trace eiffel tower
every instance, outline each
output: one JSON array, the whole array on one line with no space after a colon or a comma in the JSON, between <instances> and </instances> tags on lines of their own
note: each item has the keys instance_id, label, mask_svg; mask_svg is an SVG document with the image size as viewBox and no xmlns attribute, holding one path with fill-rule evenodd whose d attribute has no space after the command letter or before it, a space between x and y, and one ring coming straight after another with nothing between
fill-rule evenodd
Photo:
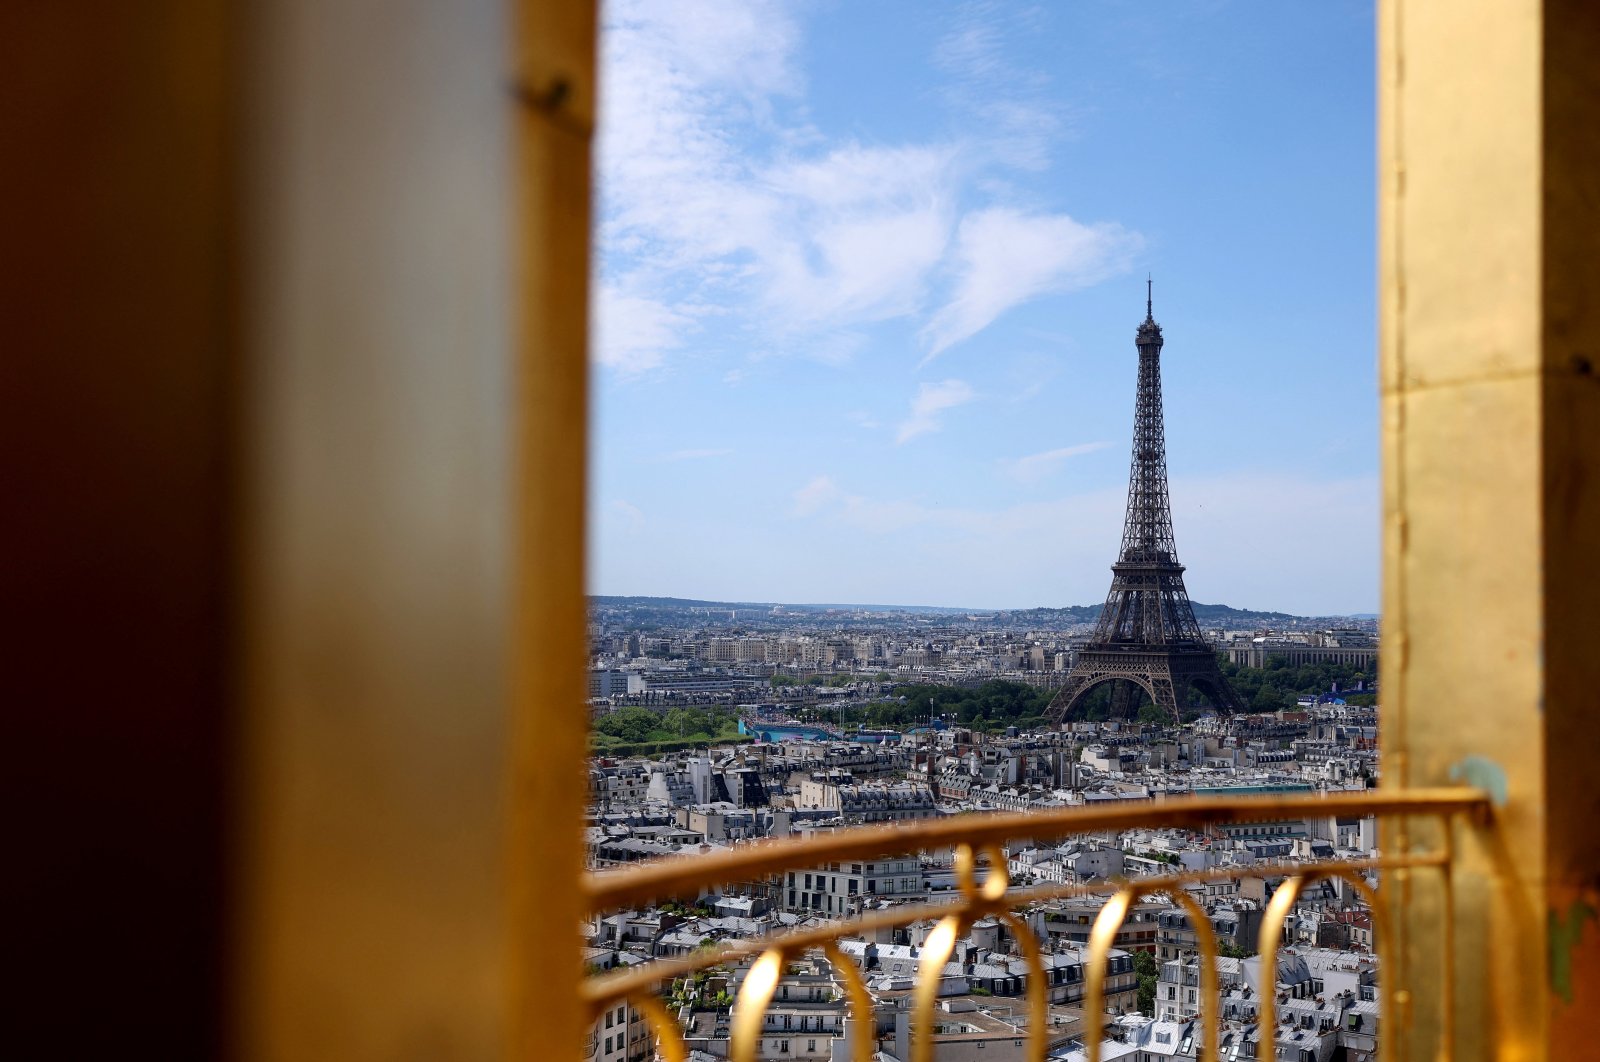
<instances>
[{"instance_id":1,"label":"eiffel tower","mask_svg":"<svg viewBox=\"0 0 1600 1062\"><path fill-rule=\"evenodd\" d=\"M1081 650L1046 714L1055 722L1068 720L1090 690L1113 682L1112 717L1124 718L1131 712L1135 691L1142 688L1163 714L1178 722L1190 685L1199 689L1219 711L1234 712L1243 706L1220 670L1214 649L1206 641L1192 612L1175 549L1167 482L1159 358L1164 342L1161 328L1153 318L1153 285L1147 280L1147 315L1136 331L1139 366L1133 450L1124 532L1118 560L1112 566L1113 582L1091 641Z\"/></svg>"}]
</instances>

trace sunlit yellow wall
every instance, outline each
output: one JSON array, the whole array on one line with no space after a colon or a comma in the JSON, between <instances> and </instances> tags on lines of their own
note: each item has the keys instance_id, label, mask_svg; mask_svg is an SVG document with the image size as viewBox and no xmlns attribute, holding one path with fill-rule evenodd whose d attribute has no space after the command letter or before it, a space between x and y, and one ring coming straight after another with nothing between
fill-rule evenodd
<instances>
[{"instance_id":1,"label":"sunlit yellow wall","mask_svg":"<svg viewBox=\"0 0 1600 1062\"><path fill-rule=\"evenodd\" d=\"M1416 1058L1439 1043L1432 982L1453 976L1463 1016L1455 1044L1460 1057L1504 1057L1521 1049L1538 1055L1563 1024L1600 1000L1595 925L1578 934L1553 931L1600 869L1600 817L1595 816L1596 691L1600 686L1592 602L1599 597L1600 387L1583 358L1600 344L1592 293L1600 289L1600 211L1592 131L1600 122L1594 55L1600 43L1595 5L1566 0L1458 0L1449 4L1389 0L1380 7L1382 408L1385 509L1383 758L1385 785L1477 784L1497 794L1508 849L1498 863L1476 850L1456 880L1466 908L1499 910L1499 934L1465 939L1456 971L1441 971L1431 951L1439 926L1441 894L1423 881L1396 882L1405 899L1405 943L1384 976L1412 987L1408 1042ZM1491 1011L1476 975L1488 963L1506 1026L1498 1043L1475 1023ZM1392 849L1407 839L1391 829L1384 841Z\"/></svg>"}]
</instances>

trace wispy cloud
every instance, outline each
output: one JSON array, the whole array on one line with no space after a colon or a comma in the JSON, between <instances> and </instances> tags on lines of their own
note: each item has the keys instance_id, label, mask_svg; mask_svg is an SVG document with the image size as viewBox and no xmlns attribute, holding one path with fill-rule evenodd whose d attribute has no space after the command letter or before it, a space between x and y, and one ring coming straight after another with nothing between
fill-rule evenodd
<instances>
[{"instance_id":1,"label":"wispy cloud","mask_svg":"<svg viewBox=\"0 0 1600 1062\"><path fill-rule=\"evenodd\" d=\"M636 533L642 530L645 521L643 512L636 506L622 498L611 501L610 509L620 524L630 533Z\"/></svg>"},{"instance_id":2,"label":"wispy cloud","mask_svg":"<svg viewBox=\"0 0 1600 1062\"><path fill-rule=\"evenodd\" d=\"M839 495L840 491L829 476L819 475L794 492L792 496L794 515L804 517L817 512Z\"/></svg>"},{"instance_id":3,"label":"wispy cloud","mask_svg":"<svg viewBox=\"0 0 1600 1062\"><path fill-rule=\"evenodd\" d=\"M1041 8L982 0L962 6L933 52L935 63L953 78L944 96L949 106L970 120L975 138L983 145L983 154L1022 170L1042 170L1048 166L1052 147L1064 132L1063 114L1068 105L1047 95L1050 78L1045 72L1018 63L1008 41L1037 33L1042 15Z\"/></svg>"},{"instance_id":4,"label":"wispy cloud","mask_svg":"<svg viewBox=\"0 0 1600 1062\"><path fill-rule=\"evenodd\" d=\"M872 430L881 427L880 422L871 414L864 410L854 410L847 414L848 419L855 425L864 429Z\"/></svg>"},{"instance_id":5,"label":"wispy cloud","mask_svg":"<svg viewBox=\"0 0 1600 1062\"><path fill-rule=\"evenodd\" d=\"M1107 448L1111 443L1104 441L1096 441L1052 450L1003 461L1001 465L1009 476L1023 482L1034 482L1053 474L1067 459Z\"/></svg>"},{"instance_id":6,"label":"wispy cloud","mask_svg":"<svg viewBox=\"0 0 1600 1062\"><path fill-rule=\"evenodd\" d=\"M655 371L694 337L696 352L715 353L709 317L721 314L743 348L843 364L857 355L862 327L898 318L922 325L930 357L976 333L1016 303L1102 275L1113 265L1105 247L1122 229L1081 225L1064 215L1026 214L996 206L971 214L964 204L978 194L995 199L994 168L1042 165L1039 144L1054 137L1053 111L1039 94L1049 79L1007 67L1006 41L1030 19L986 4L968 8L932 58L950 80L948 99L956 110L984 101L965 129L946 139L881 144L827 140L805 117L805 83L799 58L803 35L798 5L787 0L610 0L602 40L599 263L594 330L596 360L626 376ZM1029 226L1044 227L1013 256L995 242Z\"/></svg>"},{"instance_id":7,"label":"wispy cloud","mask_svg":"<svg viewBox=\"0 0 1600 1062\"><path fill-rule=\"evenodd\" d=\"M732 455L734 451L728 448L702 448L700 449L682 449L661 455L656 460L663 463L714 458Z\"/></svg>"},{"instance_id":8,"label":"wispy cloud","mask_svg":"<svg viewBox=\"0 0 1600 1062\"><path fill-rule=\"evenodd\" d=\"M843 491L830 476L819 475L793 493L792 515L798 518L825 516L864 530L882 534L924 523L930 511L917 502L896 500L881 501Z\"/></svg>"},{"instance_id":9,"label":"wispy cloud","mask_svg":"<svg viewBox=\"0 0 1600 1062\"><path fill-rule=\"evenodd\" d=\"M969 384L959 379L949 379L936 383L923 383L911 403L910 414L898 427L896 439L898 445L918 436L937 431L942 427L939 417L945 411L969 402L975 397L975 393Z\"/></svg>"},{"instance_id":10,"label":"wispy cloud","mask_svg":"<svg viewBox=\"0 0 1600 1062\"><path fill-rule=\"evenodd\" d=\"M773 167L766 176L781 230L773 244L751 248L764 274L762 297L768 309L790 328L816 330L913 314L922 304L929 275L944 257L952 222L949 198L951 149L926 146L866 147L850 143L812 161Z\"/></svg>"},{"instance_id":11,"label":"wispy cloud","mask_svg":"<svg viewBox=\"0 0 1600 1062\"><path fill-rule=\"evenodd\" d=\"M591 305L591 340L594 359L626 376L637 375L660 365L666 353L681 345L683 335L694 323L689 315L653 298L626 293L617 284L603 284L597 286Z\"/></svg>"},{"instance_id":12,"label":"wispy cloud","mask_svg":"<svg viewBox=\"0 0 1600 1062\"><path fill-rule=\"evenodd\" d=\"M928 277L945 253L953 223L949 193L952 147L933 144L875 146L844 142L813 153L794 150L817 139L813 130L778 117L783 104L799 98L804 84L795 69L800 27L789 3L755 5L740 0L617 0L607 6L600 144L602 274L663 307L696 297L741 306L751 323L778 334L780 348L805 355L812 336L827 338L844 327L913 313L923 302ZM657 365L694 320L682 312L674 319L654 318L657 356L611 354L612 345L598 342L603 362L621 367ZM838 342L823 342L822 358L840 358Z\"/></svg>"},{"instance_id":13,"label":"wispy cloud","mask_svg":"<svg viewBox=\"0 0 1600 1062\"><path fill-rule=\"evenodd\" d=\"M1004 312L1038 295L1083 287L1128 268L1132 256L1143 246L1139 236L1113 223L1085 225L1065 215L1029 214L1011 208L997 207L969 214L961 223L958 238L959 275L952 299L934 315L921 334L929 346L923 364L988 326Z\"/></svg>"}]
</instances>

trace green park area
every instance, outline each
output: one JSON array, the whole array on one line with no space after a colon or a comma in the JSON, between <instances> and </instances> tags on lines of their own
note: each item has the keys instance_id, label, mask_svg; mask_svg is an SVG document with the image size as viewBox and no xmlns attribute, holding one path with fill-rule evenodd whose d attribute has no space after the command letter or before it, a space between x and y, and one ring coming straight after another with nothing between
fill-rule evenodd
<instances>
[{"instance_id":1,"label":"green park area","mask_svg":"<svg viewBox=\"0 0 1600 1062\"><path fill-rule=\"evenodd\" d=\"M802 722L903 730L926 725L937 718L950 725L988 731L1042 726L1054 690L998 678L970 687L913 683L895 687L893 695L863 704L795 706L789 712ZM737 712L727 707L676 707L663 712L627 705L596 720L590 740L596 754L623 756L654 755L709 745L733 744L739 741ZM1376 677L1352 666L1329 663L1291 666L1280 658L1270 658L1264 668L1241 667L1223 660L1221 669L1250 711L1268 712L1295 708L1297 697L1328 692L1336 683L1341 691ZM1086 719L1103 719L1109 716L1112 690L1108 684L1090 692L1084 703ZM1142 721L1164 722L1142 693L1137 715ZM1345 694L1348 704L1372 705L1373 693ZM851 676L830 676L813 684L842 685L856 680ZM799 681L781 675L774 685L796 685ZM1201 707L1205 701L1195 694L1190 707Z\"/></svg>"},{"instance_id":2,"label":"green park area","mask_svg":"<svg viewBox=\"0 0 1600 1062\"><path fill-rule=\"evenodd\" d=\"M591 745L597 754L624 756L651 755L709 745L734 743L739 740L737 714L729 708L683 706L661 712L638 706L625 706L599 718L594 724L591 733Z\"/></svg>"}]
</instances>

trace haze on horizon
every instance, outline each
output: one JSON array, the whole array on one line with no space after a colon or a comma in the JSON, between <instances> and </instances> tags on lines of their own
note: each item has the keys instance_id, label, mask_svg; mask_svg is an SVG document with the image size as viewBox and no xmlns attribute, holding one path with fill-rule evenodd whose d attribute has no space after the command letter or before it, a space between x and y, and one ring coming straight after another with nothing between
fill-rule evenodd
<instances>
[{"instance_id":1,"label":"haze on horizon","mask_svg":"<svg viewBox=\"0 0 1600 1062\"><path fill-rule=\"evenodd\" d=\"M1018 612L1041 608L1059 609L1072 608L1100 608L1104 602L1098 601L1059 605L1026 605L992 606L965 604L943 604L927 602L837 601L782 601L762 599L718 599L690 594L595 594L592 598L648 600L671 600L701 602L708 604L736 606L750 605L805 609L888 609L913 613L924 611L982 613ZM1192 602L1196 608L1229 607L1241 612L1262 613L1281 613L1301 619L1334 618L1342 617L1356 619L1377 618L1379 614L1374 612L1353 612L1298 614L1279 609L1230 604L1226 602Z\"/></svg>"},{"instance_id":2,"label":"haze on horizon","mask_svg":"<svg viewBox=\"0 0 1600 1062\"><path fill-rule=\"evenodd\" d=\"M888 3L872 5L617 0L606 5L603 43L590 568L591 592L735 601L907 603L972 609L1054 607L1102 602L1122 530L1145 273L1155 274L1155 315L1166 331L1163 376L1173 519L1194 600L1311 616L1376 612L1379 551L1374 279L1373 15L1370 3L1267 5L1221 2L1201 9Z\"/></svg>"}]
</instances>

